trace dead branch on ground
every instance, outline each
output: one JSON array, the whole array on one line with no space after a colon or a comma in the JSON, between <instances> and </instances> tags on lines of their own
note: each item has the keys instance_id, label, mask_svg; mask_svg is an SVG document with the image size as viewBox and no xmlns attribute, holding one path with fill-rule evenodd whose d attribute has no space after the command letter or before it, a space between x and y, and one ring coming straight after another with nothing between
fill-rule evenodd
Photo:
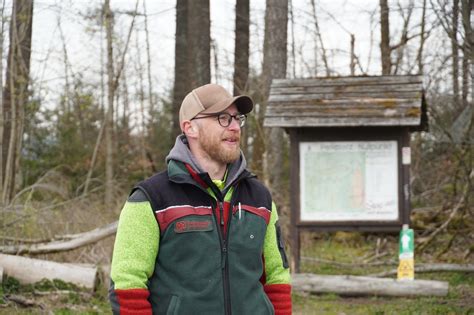
<instances>
[{"instance_id":1,"label":"dead branch on ground","mask_svg":"<svg viewBox=\"0 0 474 315\"><path fill-rule=\"evenodd\" d=\"M33 255L51 253L73 250L87 245L95 243L107 237L112 235L117 231L118 221L114 222L87 232L72 235L68 235L67 240L47 242L48 243L27 244L0 246L0 253L21 255L22 254L28 254Z\"/></svg>"},{"instance_id":2,"label":"dead branch on ground","mask_svg":"<svg viewBox=\"0 0 474 315\"><path fill-rule=\"evenodd\" d=\"M464 265L458 264L421 264L415 267L415 273L423 273L443 271L464 272L474 272L474 264L468 264ZM397 268L389 271L373 274L367 276L374 277L384 277L398 274L397 273Z\"/></svg>"}]
</instances>

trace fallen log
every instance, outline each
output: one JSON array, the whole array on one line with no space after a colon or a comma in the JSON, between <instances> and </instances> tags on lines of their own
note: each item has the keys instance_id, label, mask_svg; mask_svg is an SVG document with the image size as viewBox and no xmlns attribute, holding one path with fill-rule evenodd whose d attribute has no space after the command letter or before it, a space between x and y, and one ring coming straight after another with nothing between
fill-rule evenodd
<instances>
[{"instance_id":1,"label":"fallen log","mask_svg":"<svg viewBox=\"0 0 474 315\"><path fill-rule=\"evenodd\" d=\"M474 272L474 264L421 264L416 266L415 267L415 274L417 273L436 272L440 271L455 272ZM373 277L384 277L397 274L397 268L389 271L367 275Z\"/></svg>"},{"instance_id":2,"label":"fallen log","mask_svg":"<svg viewBox=\"0 0 474 315\"><path fill-rule=\"evenodd\" d=\"M65 264L44 260L35 259L18 256L0 254L0 267L4 268L4 273L9 276L16 278L21 284L28 284L35 283L44 279L52 280L57 279L82 287L93 290L95 287L97 275L97 267L87 267L69 264Z\"/></svg>"},{"instance_id":3,"label":"fallen log","mask_svg":"<svg viewBox=\"0 0 474 315\"><path fill-rule=\"evenodd\" d=\"M292 277L292 287L294 291L299 291L317 293L333 293L344 296L365 296L369 295L386 296L447 296L449 287L448 282L427 280L399 281L392 279L342 275L325 275L303 274L294 274Z\"/></svg>"},{"instance_id":4,"label":"fallen log","mask_svg":"<svg viewBox=\"0 0 474 315\"><path fill-rule=\"evenodd\" d=\"M24 307L39 307L40 309L44 309L45 307L42 303L38 303L33 300L34 299L29 299L20 295L16 295L10 294L9 295L5 295L5 299L9 301L11 301Z\"/></svg>"},{"instance_id":5,"label":"fallen log","mask_svg":"<svg viewBox=\"0 0 474 315\"><path fill-rule=\"evenodd\" d=\"M76 234L78 236L66 240L43 243L31 244L26 244L3 246L0 247L0 253L17 255L26 254L34 255L59 252L72 250L84 246L95 243L102 239L112 235L117 231L118 221L116 221L107 225L87 232Z\"/></svg>"}]
</instances>

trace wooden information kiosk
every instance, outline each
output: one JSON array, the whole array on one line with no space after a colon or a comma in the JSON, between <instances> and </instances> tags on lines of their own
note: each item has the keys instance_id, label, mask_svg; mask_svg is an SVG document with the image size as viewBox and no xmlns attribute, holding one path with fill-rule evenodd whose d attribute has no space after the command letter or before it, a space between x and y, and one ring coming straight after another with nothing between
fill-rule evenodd
<instances>
[{"instance_id":1,"label":"wooden information kiosk","mask_svg":"<svg viewBox=\"0 0 474 315\"><path fill-rule=\"evenodd\" d=\"M399 231L403 224L409 224L410 210L410 184L409 180L410 154L410 132L427 130L427 116L421 76L362 76L307 79L285 79L273 80L264 122L264 127L282 127L289 133L291 145L291 235L292 253L295 260L295 272L299 272L300 250L300 234L301 230L326 231Z\"/></svg>"}]
</instances>

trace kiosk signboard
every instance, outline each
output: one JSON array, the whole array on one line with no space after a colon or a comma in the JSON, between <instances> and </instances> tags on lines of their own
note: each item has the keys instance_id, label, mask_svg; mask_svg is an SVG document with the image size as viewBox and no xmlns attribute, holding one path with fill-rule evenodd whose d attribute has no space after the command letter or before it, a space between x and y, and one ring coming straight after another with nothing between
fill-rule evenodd
<instances>
[{"instance_id":1,"label":"kiosk signboard","mask_svg":"<svg viewBox=\"0 0 474 315\"><path fill-rule=\"evenodd\" d=\"M299 147L300 157L300 222L388 221L399 221L399 194L397 141L335 141L301 142Z\"/></svg>"}]
</instances>

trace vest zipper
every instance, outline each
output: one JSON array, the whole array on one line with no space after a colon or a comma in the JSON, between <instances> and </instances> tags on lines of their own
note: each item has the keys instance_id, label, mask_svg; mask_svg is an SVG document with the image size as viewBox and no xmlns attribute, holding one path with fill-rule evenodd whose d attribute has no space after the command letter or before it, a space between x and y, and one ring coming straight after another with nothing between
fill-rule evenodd
<instances>
[{"instance_id":1,"label":"vest zipper","mask_svg":"<svg viewBox=\"0 0 474 315\"><path fill-rule=\"evenodd\" d=\"M218 233L221 249L221 263L223 283L224 303L224 310L226 315L231 315L230 292L228 262L227 264L228 254L227 241L223 234L223 227L224 223L223 218L223 202L216 200L216 209L219 208L220 214L220 221L217 227ZM217 220L217 216L215 212L212 213Z\"/></svg>"},{"instance_id":2,"label":"vest zipper","mask_svg":"<svg viewBox=\"0 0 474 315\"><path fill-rule=\"evenodd\" d=\"M229 273L227 260L228 258L228 252L227 247L229 243L230 229L231 221L233 216L232 213L233 206L237 199L238 195L238 188L237 184L239 180L238 180L233 183L234 189L233 194L230 202L228 211L230 211L227 222L225 239L223 237L223 250L225 250L224 273L224 296L227 301L225 302L226 308L226 314L231 314L230 288ZM224 225L223 219L223 208L222 206L221 219L221 224Z\"/></svg>"}]
</instances>

